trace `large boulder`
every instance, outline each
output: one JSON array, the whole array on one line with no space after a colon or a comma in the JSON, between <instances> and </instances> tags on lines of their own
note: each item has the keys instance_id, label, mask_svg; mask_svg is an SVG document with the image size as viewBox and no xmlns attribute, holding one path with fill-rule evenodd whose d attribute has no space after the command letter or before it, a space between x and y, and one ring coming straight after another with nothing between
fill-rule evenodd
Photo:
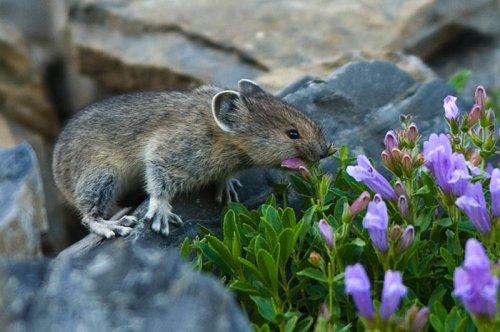
<instances>
[{"instance_id":1,"label":"large boulder","mask_svg":"<svg viewBox=\"0 0 500 332\"><path fill-rule=\"evenodd\" d=\"M9 149L0 149L0 255L10 257L32 257L41 255L42 243L42 234L47 232L48 226L44 202L43 186L36 156L32 148L27 144L21 144L15 148Z\"/></svg>"},{"instance_id":2,"label":"large boulder","mask_svg":"<svg viewBox=\"0 0 500 332\"><path fill-rule=\"evenodd\" d=\"M90 331L95 330L144 331L251 331L249 325L235 301L214 277L200 275L181 259L177 251L145 247L122 242L108 242L96 250L77 256L62 256L50 261L22 262L0 261L0 321L5 331Z\"/></svg>"},{"instance_id":3,"label":"large boulder","mask_svg":"<svg viewBox=\"0 0 500 332\"><path fill-rule=\"evenodd\" d=\"M469 1L465 0L386 1L378 0L363 4L347 0L324 2L296 1L291 2L275 1L268 2L252 1L244 3L226 0L215 3L199 0L186 2L153 0L124 2L89 0L90 1L71 1L69 30L80 71L114 90L127 90L141 88L161 88L211 82L232 86L242 77L252 78L266 72L329 60L334 56L351 50L380 51L403 51L423 57L430 57L471 31L482 36L494 36L499 32L498 15L499 6L496 0Z\"/></svg>"}]
</instances>

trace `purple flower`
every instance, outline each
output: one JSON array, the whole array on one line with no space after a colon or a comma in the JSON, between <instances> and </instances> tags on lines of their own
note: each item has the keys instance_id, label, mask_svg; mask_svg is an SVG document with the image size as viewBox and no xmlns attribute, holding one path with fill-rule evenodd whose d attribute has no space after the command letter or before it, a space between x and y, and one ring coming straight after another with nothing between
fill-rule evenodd
<instances>
[{"instance_id":1,"label":"purple flower","mask_svg":"<svg viewBox=\"0 0 500 332\"><path fill-rule=\"evenodd\" d=\"M462 154L456 153L451 154L451 164L450 169L448 173L448 182L454 195L458 197L463 195L469 183L469 180L473 177L469 174L469 170L465 158Z\"/></svg>"},{"instance_id":2,"label":"purple flower","mask_svg":"<svg viewBox=\"0 0 500 332\"><path fill-rule=\"evenodd\" d=\"M491 195L491 211L494 218L496 218L500 216L500 170L499 168L495 168L492 172L490 183L490 187L489 187Z\"/></svg>"},{"instance_id":3,"label":"purple flower","mask_svg":"<svg viewBox=\"0 0 500 332\"><path fill-rule=\"evenodd\" d=\"M367 213L364 218L362 223L364 227L368 230L371 240L373 244L380 252L385 253L388 247L387 238L388 216L386 204L383 201L379 194L376 194L373 200L368 205Z\"/></svg>"},{"instance_id":4,"label":"purple flower","mask_svg":"<svg viewBox=\"0 0 500 332\"><path fill-rule=\"evenodd\" d=\"M467 187L463 196L461 196L454 202L464 213L471 221L474 227L478 230L484 235L487 235L490 231L491 227L491 223L486 206L485 198L483 193L482 186L480 182L473 183L475 184L470 183Z\"/></svg>"},{"instance_id":5,"label":"purple flower","mask_svg":"<svg viewBox=\"0 0 500 332\"><path fill-rule=\"evenodd\" d=\"M382 294L380 310L380 315L383 320L387 321L390 317L395 311L399 305L402 296L407 293L407 288L403 285L401 276L400 272L388 270L385 274L383 287Z\"/></svg>"},{"instance_id":6,"label":"purple flower","mask_svg":"<svg viewBox=\"0 0 500 332\"><path fill-rule=\"evenodd\" d=\"M328 223L325 219L321 219L319 223L319 229L322 236L328 248L332 249L333 247L333 234L332 229Z\"/></svg>"},{"instance_id":7,"label":"purple flower","mask_svg":"<svg viewBox=\"0 0 500 332\"><path fill-rule=\"evenodd\" d=\"M468 311L477 316L481 316L485 315L493 318L496 312L497 298L497 289L499 281L496 277L491 274L490 269L490 263L487 257L484 249L480 242L474 239L469 239L466 244L464 266L456 269L454 273L454 295L460 298L464 306Z\"/></svg>"},{"instance_id":8,"label":"purple flower","mask_svg":"<svg viewBox=\"0 0 500 332\"><path fill-rule=\"evenodd\" d=\"M457 106L456 103L457 98L449 95L444 99L444 103L445 117L449 120L453 120L457 119L459 115L459 111Z\"/></svg>"},{"instance_id":9,"label":"purple flower","mask_svg":"<svg viewBox=\"0 0 500 332\"><path fill-rule=\"evenodd\" d=\"M357 264L351 266L347 266L345 270L345 289L346 293L352 296L356 306L360 314L368 320L372 320L374 315L374 309L372 301L370 294L370 282L366 273L366 272L361 264L357 263Z\"/></svg>"},{"instance_id":10,"label":"purple flower","mask_svg":"<svg viewBox=\"0 0 500 332\"><path fill-rule=\"evenodd\" d=\"M448 183L448 175L451 165L451 160L452 150L451 145L447 137L443 134L438 135L434 134L430 134L429 141L424 142L423 151L426 165L434 176L438 185L446 192L450 193L451 187Z\"/></svg>"},{"instance_id":11,"label":"purple flower","mask_svg":"<svg viewBox=\"0 0 500 332\"><path fill-rule=\"evenodd\" d=\"M347 166L347 173L355 179L356 181L361 182L368 186L372 191L381 195L385 199L391 199L396 200L397 198L393 189L388 181L375 169L373 167L367 157L363 155L359 155L357 159L358 165L354 166Z\"/></svg>"}]
</instances>

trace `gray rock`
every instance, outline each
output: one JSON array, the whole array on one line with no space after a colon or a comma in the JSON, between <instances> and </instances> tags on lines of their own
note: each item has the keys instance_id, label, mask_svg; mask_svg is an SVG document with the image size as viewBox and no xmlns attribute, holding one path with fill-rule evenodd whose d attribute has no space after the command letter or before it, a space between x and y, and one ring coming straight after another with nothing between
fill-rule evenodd
<instances>
[{"instance_id":1,"label":"gray rock","mask_svg":"<svg viewBox=\"0 0 500 332\"><path fill-rule=\"evenodd\" d=\"M6 331L162 331L250 331L250 327L236 303L220 283L212 277L200 275L181 259L177 251L143 247L124 242L107 242L98 249L77 257L60 257L51 261L27 262L0 262L0 313L0 322Z\"/></svg>"},{"instance_id":2,"label":"gray rock","mask_svg":"<svg viewBox=\"0 0 500 332\"><path fill-rule=\"evenodd\" d=\"M0 149L0 256L21 257L39 256L41 252L41 235L46 232L48 227L44 201L43 187L37 160L34 152L28 144L21 144L15 148L9 149Z\"/></svg>"},{"instance_id":3,"label":"gray rock","mask_svg":"<svg viewBox=\"0 0 500 332\"><path fill-rule=\"evenodd\" d=\"M465 31L473 31L486 36L495 36L498 32L498 0L469 1L465 0L390 1L378 0L361 5L345 0L318 3L307 1L284 2L280 1L263 2L259 1L238 2L223 0L216 3L199 0L186 2L156 0L123 2L90 0L71 2L69 29L81 72L94 78L107 87L118 90L170 87L174 85L183 86L209 81L231 86L241 77L253 78L269 71L323 62L335 55L354 50L375 51L398 51L428 57L443 48L452 40L460 39Z\"/></svg>"}]
</instances>

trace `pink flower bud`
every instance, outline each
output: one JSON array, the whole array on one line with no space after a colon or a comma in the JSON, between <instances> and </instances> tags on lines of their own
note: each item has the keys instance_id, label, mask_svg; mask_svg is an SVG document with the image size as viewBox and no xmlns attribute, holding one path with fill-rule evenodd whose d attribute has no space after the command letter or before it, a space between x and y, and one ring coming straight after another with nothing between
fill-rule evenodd
<instances>
[{"instance_id":1,"label":"pink flower bud","mask_svg":"<svg viewBox=\"0 0 500 332\"><path fill-rule=\"evenodd\" d=\"M481 110L479 106L480 105L475 104L469 113L468 112L466 123L468 127L471 127L476 124L481 116Z\"/></svg>"},{"instance_id":2,"label":"pink flower bud","mask_svg":"<svg viewBox=\"0 0 500 332\"><path fill-rule=\"evenodd\" d=\"M322 236L325 242L326 246L330 249L332 249L334 244L333 243L333 237L334 237L331 226L328 223L325 219L321 219L319 223L319 229Z\"/></svg>"},{"instance_id":3,"label":"pink flower bud","mask_svg":"<svg viewBox=\"0 0 500 332\"><path fill-rule=\"evenodd\" d=\"M407 249L410 246L414 239L415 233L414 227L412 225L408 225L404 230L401 236L397 251L401 253Z\"/></svg>"},{"instance_id":4,"label":"pink flower bud","mask_svg":"<svg viewBox=\"0 0 500 332\"><path fill-rule=\"evenodd\" d=\"M400 180L397 180L394 185L395 190L396 194L398 197L403 196L407 196L406 190L403 184Z\"/></svg>"},{"instance_id":5,"label":"pink flower bud","mask_svg":"<svg viewBox=\"0 0 500 332\"><path fill-rule=\"evenodd\" d=\"M486 92L483 86L480 85L476 88L474 97L475 103L476 104L478 105L480 109L482 114L483 114L485 110L486 101L487 95L486 97Z\"/></svg>"},{"instance_id":6,"label":"pink flower bud","mask_svg":"<svg viewBox=\"0 0 500 332\"><path fill-rule=\"evenodd\" d=\"M411 143L413 146L419 137L419 133L418 128L415 123L411 123L406 130L406 137L409 143Z\"/></svg>"},{"instance_id":7,"label":"pink flower bud","mask_svg":"<svg viewBox=\"0 0 500 332\"><path fill-rule=\"evenodd\" d=\"M350 208L350 211L352 218L360 213L365 209L366 209L370 201L370 194L366 191L365 191L361 193L361 194L352 204Z\"/></svg>"}]
</instances>

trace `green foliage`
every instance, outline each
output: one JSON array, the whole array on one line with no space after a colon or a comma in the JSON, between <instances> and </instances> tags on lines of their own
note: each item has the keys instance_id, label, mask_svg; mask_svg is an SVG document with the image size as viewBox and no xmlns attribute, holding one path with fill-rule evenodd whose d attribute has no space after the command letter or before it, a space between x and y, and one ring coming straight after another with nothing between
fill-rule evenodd
<instances>
[{"instance_id":1,"label":"green foliage","mask_svg":"<svg viewBox=\"0 0 500 332\"><path fill-rule=\"evenodd\" d=\"M456 73L452 76L448 82L448 83L454 90L458 91L462 90L470 77L472 73L470 70L463 70Z\"/></svg>"},{"instance_id":2,"label":"green foliage","mask_svg":"<svg viewBox=\"0 0 500 332\"><path fill-rule=\"evenodd\" d=\"M255 331L444 331L475 331L479 325L481 332L497 329L500 318L497 313L496 323L481 321L470 315L452 294L455 268L463 265L465 241L472 237L480 238L486 246L490 260L496 262L500 257L499 230L487 239L473 228L470 221L454 204L455 198L442 192L429 172L419 167L423 163L417 138L410 139L408 124L411 118L405 117L402 131L396 131L405 145L400 146L402 153L410 155L414 168L409 172L396 172L398 164L387 164L404 188L409 210L405 215L395 201L386 201L389 217L388 250L382 254L373 246L368 231L361 225L366 212L353 215L351 208L354 201L367 187L353 178L346 172L346 166L356 159L350 156L346 146L342 146L337 155L333 157L339 165L336 173L325 175L318 165L311 165L299 175L290 175L288 184L278 184L274 187L282 197L270 196L265 203L253 211L238 203L230 203L222 214L222 238L200 226L204 235L191 243L186 239L181 246L181 254L188 259L191 254L193 267L198 270L217 274L235 295ZM381 299L384 274L388 270L400 271L408 291L396 313L387 321L382 321L377 313L371 322L359 316L351 298L344 291L344 273L346 266L361 262L367 272L372 285L371 294L377 311ZM318 226L320 219L325 219L335 235L333 248L326 245ZM303 203L298 212L287 206L286 195L288 190L294 190L302 199ZM425 306L429 311L428 322L418 329L414 327L415 314ZM466 152L474 147L465 134L461 135L461 141L453 145L454 151ZM413 240L404 245L401 233L411 224L415 231ZM454 79L453 86L458 90L471 73L463 72ZM473 181L484 181L485 194L489 195L483 175L478 175Z\"/></svg>"}]
</instances>

